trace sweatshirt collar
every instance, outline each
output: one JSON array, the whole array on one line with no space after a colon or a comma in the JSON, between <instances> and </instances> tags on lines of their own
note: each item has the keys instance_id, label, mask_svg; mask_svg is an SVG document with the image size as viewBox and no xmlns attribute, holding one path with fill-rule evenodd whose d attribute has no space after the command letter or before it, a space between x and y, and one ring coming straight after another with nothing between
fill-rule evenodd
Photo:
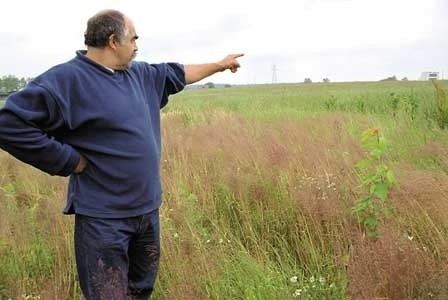
<instances>
[{"instance_id":1,"label":"sweatshirt collar","mask_svg":"<svg viewBox=\"0 0 448 300\"><path fill-rule=\"evenodd\" d=\"M114 75L115 73L115 71L114 70L104 66L92 60L86 56L87 52L86 50L80 50L76 51L77 58L93 66L110 75Z\"/></svg>"}]
</instances>

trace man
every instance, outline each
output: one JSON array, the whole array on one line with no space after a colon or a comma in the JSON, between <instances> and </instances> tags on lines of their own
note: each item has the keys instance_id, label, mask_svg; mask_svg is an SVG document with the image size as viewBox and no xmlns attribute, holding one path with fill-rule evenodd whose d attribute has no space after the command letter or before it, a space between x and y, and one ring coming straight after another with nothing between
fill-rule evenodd
<instances>
[{"instance_id":1,"label":"man","mask_svg":"<svg viewBox=\"0 0 448 300\"><path fill-rule=\"evenodd\" d=\"M240 66L236 59L243 54L229 55L217 63L190 65L168 63L151 65L144 62L132 62L137 52L136 42L138 38L131 20L120 12L113 10L106 10L98 13L88 21L85 37L86 51L78 51L74 59L52 68L35 79L22 90L9 97L4 108L0 110L0 147L19 159L52 175L70 176L65 214L75 214L75 252L80 285L86 299L148 299L154 287L159 261L159 207L162 201L159 165L161 152L160 129L160 109L167 104L168 96L182 90L185 85L198 81L217 72L229 69L235 73Z\"/></svg>"}]
</instances>

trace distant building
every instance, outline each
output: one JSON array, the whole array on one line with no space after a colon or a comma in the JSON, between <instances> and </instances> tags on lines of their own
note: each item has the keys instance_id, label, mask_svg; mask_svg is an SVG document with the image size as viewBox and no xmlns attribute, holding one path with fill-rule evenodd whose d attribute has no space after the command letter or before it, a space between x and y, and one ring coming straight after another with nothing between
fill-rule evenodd
<instances>
[{"instance_id":1,"label":"distant building","mask_svg":"<svg viewBox=\"0 0 448 300\"><path fill-rule=\"evenodd\" d=\"M422 72L421 75L420 79L423 80L439 80L440 77L439 72Z\"/></svg>"}]
</instances>

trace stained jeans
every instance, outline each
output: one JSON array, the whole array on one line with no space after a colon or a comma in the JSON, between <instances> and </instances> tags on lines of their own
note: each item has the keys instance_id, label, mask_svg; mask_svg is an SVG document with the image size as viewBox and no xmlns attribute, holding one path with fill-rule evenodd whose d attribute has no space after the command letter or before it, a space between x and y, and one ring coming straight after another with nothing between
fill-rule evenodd
<instances>
[{"instance_id":1,"label":"stained jeans","mask_svg":"<svg viewBox=\"0 0 448 300\"><path fill-rule=\"evenodd\" d=\"M81 288L86 300L102 300L149 299L154 287L159 263L160 245L159 211L157 210L147 214L135 217L120 219L110 219L96 218L79 215L75 216L75 251L78 274Z\"/></svg>"}]
</instances>

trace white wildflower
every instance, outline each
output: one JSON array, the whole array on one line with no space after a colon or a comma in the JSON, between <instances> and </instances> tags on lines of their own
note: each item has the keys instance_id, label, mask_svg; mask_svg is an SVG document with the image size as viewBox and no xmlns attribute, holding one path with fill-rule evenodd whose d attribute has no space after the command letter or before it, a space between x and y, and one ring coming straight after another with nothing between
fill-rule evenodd
<instances>
[{"instance_id":1,"label":"white wildflower","mask_svg":"<svg viewBox=\"0 0 448 300\"><path fill-rule=\"evenodd\" d=\"M293 292L293 297L297 297L301 295L302 290L300 289L296 289L294 293Z\"/></svg>"},{"instance_id":2,"label":"white wildflower","mask_svg":"<svg viewBox=\"0 0 448 300\"><path fill-rule=\"evenodd\" d=\"M297 276L294 276L290 278L290 282L292 283L296 283L298 278Z\"/></svg>"},{"instance_id":3,"label":"white wildflower","mask_svg":"<svg viewBox=\"0 0 448 300\"><path fill-rule=\"evenodd\" d=\"M315 281L314 275L313 277L312 275L309 281L312 283Z\"/></svg>"}]
</instances>

